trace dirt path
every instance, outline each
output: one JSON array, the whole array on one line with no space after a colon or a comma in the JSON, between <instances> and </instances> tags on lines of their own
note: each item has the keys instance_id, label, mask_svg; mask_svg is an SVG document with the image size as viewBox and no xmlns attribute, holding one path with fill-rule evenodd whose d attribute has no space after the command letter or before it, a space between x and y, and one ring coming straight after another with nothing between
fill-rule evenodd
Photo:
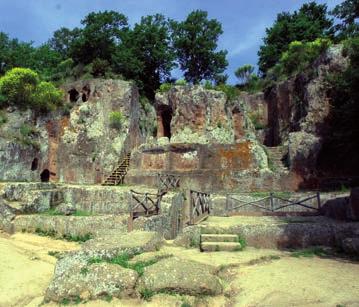
<instances>
[{"instance_id":1,"label":"dirt path","mask_svg":"<svg viewBox=\"0 0 359 307\"><path fill-rule=\"evenodd\" d=\"M235 306L335 306L359 306L359 263L353 263L339 259L305 258L293 258L287 253L279 251L249 248L242 252L231 252L201 253L197 250L175 247L170 245L162 247L161 252L170 253L181 258L190 259L220 267L228 265L233 265L227 273L226 288L223 296L207 299L207 303L200 306L226 307ZM22 233L11 236L0 233L0 306L38 306L42 301L44 293L52 277L56 258L48 255L48 251L60 251L71 250L79 248L78 244ZM121 300L114 299L110 302L100 301L89 302L84 305L89 306L181 306L180 298L161 294L154 296L151 302L144 302L140 300ZM56 306L54 303L45 306Z\"/></svg>"},{"instance_id":2,"label":"dirt path","mask_svg":"<svg viewBox=\"0 0 359 307\"><path fill-rule=\"evenodd\" d=\"M48 255L48 251L61 251L77 249L78 244L51 239L30 234L24 234L20 233L10 237L4 233L0 233L0 307L21 306L37 306L41 303L43 295L52 277L54 268L57 259Z\"/></svg>"}]
</instances>

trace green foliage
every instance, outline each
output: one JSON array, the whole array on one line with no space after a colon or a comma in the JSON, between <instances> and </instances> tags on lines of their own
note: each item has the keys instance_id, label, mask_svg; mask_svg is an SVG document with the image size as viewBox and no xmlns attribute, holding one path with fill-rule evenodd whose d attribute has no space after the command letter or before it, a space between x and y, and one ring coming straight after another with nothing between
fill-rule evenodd
<instances>
[{"instance_id":1,"label":"green foliage","mask_svg":"<svg viewBox=\"0 0 359 307\"><path fill-rule=\"evenodd\" d=\"M247 246L247 242L245 238L241 236L238 236L238 242L239 242L241 246L239 250L241 251L245 249Z\"/></svg>"},{"instance_id":2,"label":"green foliage","mask_svg":"<svg viewBox=\"0 0 359 307\"><path fill-rule=\"evenodd\" d=\"M21 108L25 108L28 107L37 111L47 111L52 110L61 104L63 95L62 91L56 89L54 85L48 82L39 82L39 77L37 73L27 68L14 68L6 73L0 80L0 93L6 97L6 102L10 105L14 105Z\"/></svg>"},{"instance_id":3,"label":"green foliage","mask_svg":"<svg viewBox=\"0 0 359 307\"><path fill-rule=\"evenodd\" d=\"M81 267L80 273L83 275L87 275L89 273L89 269L87 267L83 267L82 269Z\"/></svg>"},{"instance_id":4,"label":"green foliage","mask_svg":"<svg viewBox=\"0 0 359 307\"><path fill-rule=\"evenodd\" d=\"M148 301L150 301L152 297L156 294L155 291L152 290L147 288L142 288L141 290L140 288L139 294L140 292L140 297L145 300Z\"/></svg>"},{"instance_id":5,"label":"green foliage","mask_svg":"<svg viewBox=\"0 0 359 307\"><path fill-rule=\"evenodd\" d=\"M248 116L250 119L256 130L260 130L266 128L266 124L265 126L262 122L261 124L261 114L257 112L250 112Z\"/></svg>"},{"instance_id":6,"label":"green foliage","mask_svg":"<svg viewBox=\"0 0 359 307\"><path fill-rule=\"evenodd\" d=\"M261 72L266 75L268 70L277 64L283 52L287 51L290 43L294 41L306 42L315 40L318 38L323 38L327 36L332 25L333 21L327 17L327 7L325 4L321 5L314 2L306 3L297 11L292 12L294 13L283 12L277 15L277 19L272 27L266 29L266 35L263 40L264 44L260 48L258 53L259 57L258 65Z\"/></svg>"},{"instance_id":7,"label":"green foliage","mask_svg":"<svg viewBox=\"0 0 359 307\"><path fill-rule=\"evenodd\" d=\"M39 80L38 74L30 69L26 68L14 68L7 72L0 80L0 93L6 97L9 104L15 105L20 107L30 105L32 104L32 95L35 90Z\"/></svg>"},{"instance_id":8,"label":"green foliage","mask_svg":"<svg viewBox=\"0 0 359 307\"><path fill-rule=\"evenodd\" d=\"M289 44L288 50L283 53L279 61L276 65L274 69L274 74L277 79L288 77L303 71L317 59L321 53L323 53L331 44L330 40L326 39L321 39L319 38L314 41L305 43L297 41L294 41Z\"/></svg>"},{"instance_id":9,"label":"green foliage","mask_svg":"<svg viewBox=\"0 0 359 307\"><path fill-rule=\"evenodd\" d=\"M109 117L110 119L110 125L112 128L120 130L121 129L125 119L122 113L123 112L118 111L115 111L111 112Z\"/></svg>"},{"instance_id":10,"label":"green foliage","mask_svg":"<svg viewBox=\"0 0 359 307\"><path fill-rule=\"evenodd\" d=\"M162 93L166 93L167 92L172 88L173 84L169 83L165 83L161 84L158 90L158 92Z\"/></svg>"},{"instance_id":11,"label":"green foliage","mask_svg":"<svg viewBox=\"0 0 359 307\"><path fill-rule=\"evenodd\" d=\"M221 24L216 19L208 19L208 15L206 11L197 10L190 13L183 22L172 22L173 34L173 44L176 51L180 67L184 72L185 79L189 82L196 84L204 79L213 80L219 75L223 73L228 64L226 57L227 52L223 50L216 52L218 37L223 33Z\"/></svg>"},{"instance_id":12,"label":"green foliage","mask_svg":"<svg viewBox=\"0 0 359 307\"><path fill-rule=\"evenodd\" d=\"M343 22L337 24L333 27L338 39L341 40L345 38L355 37L359 35L359 25L358 21L359 15L359 4L357 0L346 0L341 3L337 5L330 13L334 16Z\"/></svg>"},{"instance_id":13,"label":"green foliage","mask_svg":"<svg viewBox=\"0 0 359 307\"><path fill-rule=\"evenodd\" d=\"M8 119L6 113L2 110L0 110L0 126L6 123Z\"/></svg>"},{"instance_id":14,"label":"green foliage","mask_svg":"<svg viewBox=\"0 0 359 307\"><path fill-rule=\"evenodd\" d=\"M179 85L182 86L187 85L187 81L182 79L180 79L176 81L175 84L175 85Z\"/></svg>"},{"instance_id":15,"label":"green foliage","mask_svg":"<svg viewBox=\"0 0 359 307\"><path fill-rule=\"evenodd\" d=\"M235 72L235 76L239 79L241 83L246 84L248 84L252 75L254 71L254 67L251 65L249 63L238 68Z\"/></svg>"},{"instance_id":16,"label":"green foliage","mask_svg":"<svg viewBox=\"0 0 359 307\"><path fill-rule=\"evenodd\" d=\"M240 92L240 91L237 87L225 84L221 84L214 87L215 90L224 92L226 95L228 101L234 101L238 96Z\"/></svg>"},{"instance_id":17,"label":"green foliage","mask_svg":"<svg viewBox=\"0 0 359 307\"><path fill-rule=\"evenodd\" d=\"M309 248L297 251L291 253L291 256L294 257L298 258L303 257L311 258L315 256L322 257L328 256L328 252L323 249L324 248L318 247L313 247Z\"/></svg>"},{"instance_id":18,"label":"green foliage","mask_svg":"<svg viewBox=\"0 0 359 307\"><path fill-rule=\"evenodd\" d=\"M93 238L93 235L91 233L87 233L83 235L75 235L67 234L63 235L63 239L64 239L71 242L85 242Z\"/></svg>"}]
</instances>

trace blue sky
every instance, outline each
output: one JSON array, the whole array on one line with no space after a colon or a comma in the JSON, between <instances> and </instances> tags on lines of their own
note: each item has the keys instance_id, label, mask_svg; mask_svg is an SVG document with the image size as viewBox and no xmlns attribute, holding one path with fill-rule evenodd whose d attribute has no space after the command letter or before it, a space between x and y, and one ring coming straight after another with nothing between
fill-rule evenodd
<instances>
[{"instance_id":1,"label":"blue sky","mask_svg":"<svg viewBox=\"0 0 359 307\"><path fill-rule=\"evenodd\" d=\"M244 64L256 64L258 50L265 32L265 28L271 26L276 17L277 13L284 11L292 11L299 8L302 4L309 1L295 0L181 0L0 0L0 30L23 41L34 41L37 45L47 41L55 30L63 26L71 28L79 26L82 18L91 11L110 10L116 10L128 16L131 25L139 21L142 16L158 13L177 20L183 20L192 10L199 9L208 11L209 17L218 19L222 24L224 32L219 41L219 48L228 50L227 58L229 63L227 70L231 83L235 82L234 70ZM343 1L339 0L332 0L326 1L318 0L317 3L326 3L330 9Z\"/></svg>"}]
</instances>

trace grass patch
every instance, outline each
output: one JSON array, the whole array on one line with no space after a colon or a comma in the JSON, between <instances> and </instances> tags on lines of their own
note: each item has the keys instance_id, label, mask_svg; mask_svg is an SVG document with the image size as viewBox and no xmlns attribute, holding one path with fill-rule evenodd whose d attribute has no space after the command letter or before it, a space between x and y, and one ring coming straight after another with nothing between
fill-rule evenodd
<instances>
[{"instance_id":1,"label":"grass patch","mask_svg":"<svg viewBox=\"0 0 359 307\"><path fill-rule=\"evenodd\" d=\"M322 257L328 256L329 255L327 251L320 247L313 247L309 248L296 251L293 251L291 254L292 257L301 258L299 257L304 257L311 258L315 256Z\"/></svg>"},{"instance_id":2,"label":"grass patch","mask_svg":"<svg viewBox=\"0 0 359 307\"><path fill-rule=\"evenodd\" d=\"M89 269L87 267L83 267L82 269L81 267L80 273L83 275L87 275L89 273Z\"/></svg>"},{"instance_id":3,"label":"grass patch","mask_svg":"<svg viewBox=\"0 0 359 307\"><path fill-rule=\"evenodd\" d=\"M103 259L99 257L96 257L89 259L88 264L90 264L106 262L113 264L119 265L122 267L127 268L133 270L137 272L139 276L142 276L145 268L154 264L160 260L158 259L153 259L146 261L140 261L133 263L128 262L134 257L132 256L131 256L126 253L123 254L117 255L116 257L108 259Z\"/></svg>"},{"instance_id":4,"label":"grass patch","mask_svg":"<svg viewBox=\"0 0 359 307\"><path fill-rule=\"evenodd\" d=\"M238 236L238 243L240 243L240 247L238 247L234 250L237 251L242 251L246 248L247 244L246 239L244 237Z\"/></svg>"},{"instance_id":5,"label":"grass patch","mask_svg":"<svg viewBox=\"0 0 359 307\"><path fill-rule=\"evenodd\" d=\"M60 254L60 252L58 251L48 251L48 255L51 256L52 256L58 259Z\"/></svg>"},{"instance_id":6,"label":"grass patch","mask_svg":"<svg viewBox=\"0 0 359 307\"><path fill-rule=\"evenodd\" d=\"M83 235L76 235L66 234L63 236L63 240L64 239L71 242L85 242L93 238L93 235L91 233L87 233Z\"/></svg>"},{"instance_id":7,"label":"grass patch","mask_svg":"<svg viewBox=\"0 0 359 307\"><path fill-rule=\"evenodd\" d=\"M81 210L77 210L71 215L74 216L79 216L77 217L86 216L91 216L92 214L92 213L87 211Z\"/></svg>"},{"instance_id":8,"label":"grass patch","mask_svg":"<svg viewBox=\"0 0 359 307\"><path fill-rule=\"evenodd\" d=\"M147 301L150 301L153 296L155 295L155 291L151 290L147 288L142 288L144 289L140 289L139 293L141 298Z\"/></svg>"}]
</instances>

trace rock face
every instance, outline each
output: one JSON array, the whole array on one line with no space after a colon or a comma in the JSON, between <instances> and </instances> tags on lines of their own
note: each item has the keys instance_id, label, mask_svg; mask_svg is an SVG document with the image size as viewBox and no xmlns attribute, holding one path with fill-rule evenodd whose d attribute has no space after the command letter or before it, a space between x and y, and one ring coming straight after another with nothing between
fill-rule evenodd
<instances>
[{"instance_id":1,"label":"rock face","mask_svg":"<svg viewBox=\"0 0 359 307\"><path fill-rule=\"evenodd\" d=\"M346 253L355 255L359 255L359 238L347 238L342 241L342 247L343 249Z\"/></svg>"},{"instance_id":2,"label":"rock face","mask_svg":"<svg viewBox=\"0 0 359 307\"><path fill-rule=\"evenodd\" d=\"M169 137L173 143L200 143L204 144L209 143L233 143L234 139L233 123L231 110L227 103L226 95L222 92L211 90L207 90L200 86L193 87L189 86L174 86L171 90L165 93L157 93L156 98L157 122L158 124L157 137Z\"/></svg>"},{"instance_id":3,"label":"rock face","mask_svg":"<svg viewBox=\"0 0 359 307\"><path fill-rule=\"evenodd\" d=\"M336 45L329 48L312 66L315 73L305 72L285 81L279 83L269 88L263 93L250 95L242 94L241 99L247 107L249 116L255 123L257 136L265 145L270 147L283 145L287 147L290 170L302 179L298 183L298 188L316 187L318 183L319 159L324 139L329 132L328 119L330 115L330 94L326 85L326 77L329 73L342 71L348 66L348 59L342 55L342 45Z\"/></svg>"},{"instance_id":4,"label":"rock face","mask_svg":"<svg viewBox=\"0 0 359 307\"><path fill-rule=\"evenodd\" d=\"M7 123L3 126L0 135L0 179L18 181L54 181L78 183L101 183L104 177L110 174L122 154L129 152L142 141L139 125L140 107L137 88L128 82L117 80L96 80L80 81L64 86L65 98L69 111L57 111L44 116L36 117L30 112L22 112L15 110L9 113ZM121 112L123 119L118 127L113 129L110 118L111 112ZM32 131L29 135L23 135L19 132L24 125L31 127Z\"/></svg>"},{"instance_id":5,"label":"rock face","mask_svg":"<svg viewBox=\"0 0 359 307\"><path fill-rule=\"evenodd\" d=\"M353 188L351 191L349 202L348 206L347 215L349 219L355 221L359 221L359 188Z\"/></svg>"},{"instance_id":6,"label":"rock face","mask_svg":"<svg viewBox=\"0 0 359 307\"><path fill-rule=\"evenodd\" d=\"M171 291L182 294L193 295L217 295L222 293L223 289L218 278L213 273L214 269L207 265L192 261L179 259L174 257L171 257L160 261L153 265L146 268L144 274L140 279L137 286L141 293L141 289L148 289L156 292L163 291Z\"/></svg>"}]
</instances>

